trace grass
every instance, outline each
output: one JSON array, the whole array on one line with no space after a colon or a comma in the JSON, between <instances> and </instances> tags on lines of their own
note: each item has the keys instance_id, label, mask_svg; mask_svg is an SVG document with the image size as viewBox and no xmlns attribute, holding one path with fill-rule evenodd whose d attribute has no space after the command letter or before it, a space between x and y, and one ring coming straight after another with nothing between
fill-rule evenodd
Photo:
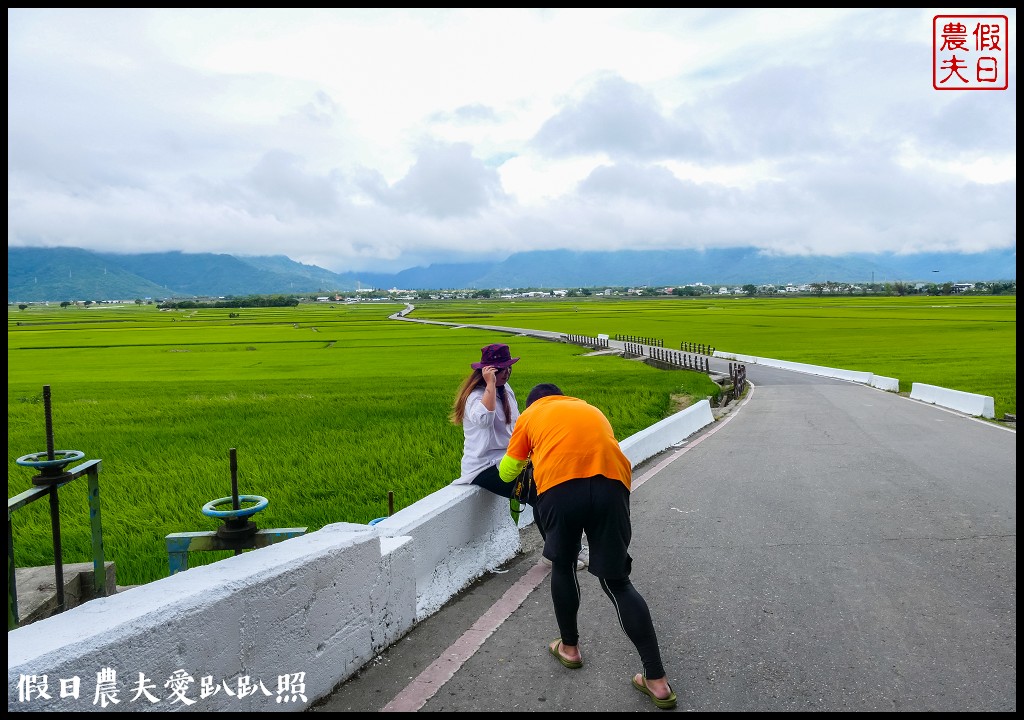
<instances>
[{"instance_id":1,"label":"grass","mask_svg":"<svg viewBox=\"0 0 1024 720\"><path fill-rule=\"evenodd\" d=\"M704 398L718 390L701 372L661 370L615 357L590 355L586 348L490 331L391 321L386 318L401 305L314 305L288 308L159 312L153 306L93 309L44 307L8 311L8 497L30 488L33 473L14 459L47 449L42 386L51 386L54 448L84 450L87 459L100 458L105 548L122 584L146 583L168 574L165 538L169 533L217 529L219 521L201 514L204 504L231 494L230 448L237 450L239 493L268 497L270 505L252 518L260 528L307 527L311 531L333 522L365 523L386 514L389 490L397 510L444 486L458 475L463 434L446 419L456 389L484 344L506 341L521 358L510 379L521 406L534 383L552 382L604 410L621 440L673 413L678 397ZM953 297L940 298L591 299L430 302L418 305L413 317L557 331L592 336L603 334L660 338L667 349L687 341L737 353L871 372L899 379L904 393L914 381L994 396L997 415L1016 412L1015 297ZM52 564L52 543L47 503L37 502L17 512L12 519L16 563L21 566ZM84 479L60 491L61 525L64 562L85 562L91 555ZM226 555L208 552L189 559L194 566Z\"/></svg>"},{"instance_id":2,"label":"grass","mask_svg":"<svg viewBox=\"0 0 1024 720\"><path fill-rule=\"evenodd\" d=\"M549 381L605 410L620 440L667 416L673 396L708 397L718 388L700 372L657 370L642 363L590 356L584 348L492 332L388 321L398 306L347 306L241 311L239 319L217 309L163 314L151 308L22 312L9 316L8 377L9 497L31 486L32 470L15 464L16 457L46 450L43 385L51 387L51 413L55 448L86 451L86 459L100 458L105 548L122 584L139 584L167 575L168 561L164 539L168 533L217 529L221 521L201 514L204 504L231 494L230 448L237 449L239 493L268 497L269 506L252 518L260 528L307 527L311 531L333 522L366 522L386 514L390 490L397 510L450 483L459 473L463 432L447 420L455 390L486 343L505 341L521 358L510 381L522 405L530 386ZM37 502L17 512L13 520L17 565L44 565L53 562L47 503ZM61 528L65 563L89 560L88 511L83 480L61 490ZM225 556L206 552L189 560L195 566Z\"/></svg>"}]
</instances>

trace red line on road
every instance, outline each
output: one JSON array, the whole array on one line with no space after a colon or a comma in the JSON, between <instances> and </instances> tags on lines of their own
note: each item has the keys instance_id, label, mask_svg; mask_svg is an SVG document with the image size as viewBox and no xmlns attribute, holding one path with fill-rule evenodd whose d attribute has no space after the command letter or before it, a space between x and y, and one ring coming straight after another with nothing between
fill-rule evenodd
<instances>
[{"instance_id":1,"label":"red line on road","mask_svg":"<svg viewBox=\"0 0 1024 720\"><path fill-rule=\"evenodd\" d=\"M516 610L549 573L550 568L539 562L531 568L511 587L461 636L394 698L382 708L380 712L414 712L420 709L458 670L483 644L486 639Z\"/></svg>"}]
</instances>

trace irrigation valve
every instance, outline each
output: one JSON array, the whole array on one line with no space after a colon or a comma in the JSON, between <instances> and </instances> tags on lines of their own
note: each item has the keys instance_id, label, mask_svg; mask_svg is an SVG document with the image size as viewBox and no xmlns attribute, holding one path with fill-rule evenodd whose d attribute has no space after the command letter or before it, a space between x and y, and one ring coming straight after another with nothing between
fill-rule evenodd
<instances>
[{"instance_id":1,"label":"irrigation valve","mask_svg":"<svg viewBox=\"0 0 1024 720\"><path fill-rule=\"evenodd\" d=\"M39 474L33 477L33 484L37 486L54 486L71 479L71 473L66 472L65 468L72 463L84 458L84 452L76 450L54 450L54 444L52 422L51 394L49 385L44 385L43 389L44 409L47 451L21 456L15 461L19 465L39 469Z\"/></svg>"},{"instance_id":2,"label":"irrigation valve","mask_svg":"<svg viewBox=\"0 0 1024 720\"><path fill-rule=\"evenodd\" d=\"M211 501L202 507L203 515L224 519L222 524L215 533L221 540L238 548L252 547L251 540L257 532L257 525L248 518L267 507L269 501L265 497L254 495L238 495L236 448L230 448L230 461L232 496ZM231 509L220 510L216 508L230 504ZM242 507L242 503L252 503L247 507Z\"/></svg>"}]
</instances>

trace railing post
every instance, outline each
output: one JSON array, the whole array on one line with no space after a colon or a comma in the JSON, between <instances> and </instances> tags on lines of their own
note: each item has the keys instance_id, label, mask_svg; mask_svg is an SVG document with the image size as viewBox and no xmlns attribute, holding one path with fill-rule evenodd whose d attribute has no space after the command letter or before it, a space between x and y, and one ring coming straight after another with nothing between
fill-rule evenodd
<instances>
[{"instance_id":1,"label":"railing post","mask_svg":"<svg viewBox=\"0 0 1024 720\"><path fill-rule=\"evenodd\" d=\"M100 502L99 479L98 475L100 463L93 463L87 470L88 495L91 537L91 545L93 558L94 580L93 588L95 597L106 597L106 583L105 556L102 533L101 508Z\"/></svg>"},{"instance_id":2,"label":"railing post","mask_svg":"<svg viewBox=\"0 0 1024 720\"><path fill-rule=\"evenodd\" d=\"M16 584L16 574L14 560L14 548L11 515L10 509L8 512L8 605L9 609L8 626L9 630L16 628L19 615L17 599Z\"/></svg>"},{"instance_id":3,"label":"railing post","mask_svg":"<svg viewBox=\"0 0 1024 720\"><path fill-rule=\"evenodd\" d=\"M54 558L54 568L56 591L56 613L66 611L66 607L60 525L58 488L56 484L49 488L49 501Z\"/></svg>"}]
</instances>

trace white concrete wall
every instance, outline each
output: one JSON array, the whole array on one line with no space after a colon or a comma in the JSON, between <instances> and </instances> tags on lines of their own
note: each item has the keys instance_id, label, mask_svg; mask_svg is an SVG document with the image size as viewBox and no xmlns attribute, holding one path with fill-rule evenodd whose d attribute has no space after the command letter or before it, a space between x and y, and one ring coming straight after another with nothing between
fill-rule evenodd
<instances>
[{"instance_id":1,"label":"white concrete wall","mask_svg":"<svg viewBox=\"0 0 1024 720\"><path fill-rule=\"evenodd\" d=\"M376 524L374 528L384 536L398 538L409 536L413 538L416 621L434 613L455 594L485 573L494 570L516 555L521 550L519 530L510 517L508 501L482 489L467 485L449 485ZM519 518L520 526L525 526L534 519L531 508Z\"/></svg>"},{"instance_id":2,"label":"white concrete wall","mask_svg":"<svg viewBox=\"0 0 1024 720\"><path fill-rule=\"evenodd\" d=\"M715 350L714 357L752 364L757 364L794 371L836 378L870 385L879 389L891 392L899 392L899 379L869 373L845 370L752 356L742 355ZM994 418L994 399L990 397L913 382L910 398L938 405L977 417Z\"/></svg>"},{"instance_id":3,"label":"white concrete wall","mask_svg":"<svg viewBox=\"0 0 1024 720\"><path fill-rule=\"evenodd\" d=\"M890 392L899 392L899 379L873 374L869 384L875 388Z\"/></svg>"},{"instance_id":4,"label":"white concrete wall","mask_svg":"<svg viewBox=\"0 0 1024 720\"><path fill-rule=\"evenodd\" d=\"M977 417L994 418L994 398L920 383L913 383L910 398L949 408Z\"/></svg>"},{"instance_id":5,"label":"white concrete wall","mask_svg":"<svg viewBox=\"0 0 1024 720\"><path fill-rule=\"evenodd\" d=\"M713 355L714 357L752 364L758 364L793 371L840 379L867 384L871 384L874 374L867 372L846 370L795 362L735 354L716 350Z\"/></svg>"},{"instance_id":6,"label":"white concrete wall","mask_svg":"<svg viewBox=\"0 0 1024 720\"><path fill-rule=\"evenodd\" d=\"M705 399L685 410L668 417L622 441L620 447L631 462L634 467L714 422L709 400Z\"/></svg>"},{"instance_id":7,"label":"white concrete wall","mask_svg":"<svg viewBox=\"0 0 1024 720\"><path fill-rule=\"evenodd\" d=\"M341 523L271 546L186 571L110 597L96 599L58 615L8 632L8 709L15 711L76 711L105 709L94 703L97 674L105 668L116 670L119 703L106 706L107 711L233 710L240 711L298 710L324 695L410 629L414 621L414 557L411 538L381 540L370 526ZM211 676L214 684L237 689L239 678L248 676L254 683L263 682L271 697L260 691L245 698L231 697L223 688L210 698L200 699L201 677ZM278 676L303 672L306 700L278 702ZM181 669L195 680L184 694L196 703L172 702L165 682ZM22 675L47 676L50 698L36 697L22 703ZM140 673L145 673L159 702L131 701ZM81 678L81 697L61 698L61 679Z\"/></svg>"},{"instance_id":8,"label":"white concrete wall","mask_svg":"<svg viewBox=\"0 0 1024 720\"><path fill-rule=\"evenodd\" d=\"M776 368L857 382L870 385L879 389L892 392L899 392L899 379L887 377L867 372L846 370L808 364L740 354L716 350L712 356L718 358L748 364L758 364Z\"/></svg>"},{"instance_id":9,"label":"white concrete wall","mask_svg":"<svg viewBox=\"0 0 1024 720\"><path fill-rule=\"evenodd\" d=\"M192 569L106 598L99 599L8 633L8 711L302 711L321 698L476 579L514 557L521 550L519 533L508 514L508 501L472 486L448 486L372 526L339 522L300 537ZM622 441L621 445L635 466L714 421L706 400ZM117 671L118 704L94 704L97 676L105 667ZM165 682L180 669L193 678L183 694L195 704L175 700ZM279 693L279 677L304 673L304 698ZM26 677L47 681L46 696L22 696ZM159 703L134 697L141 672L145 674ZM242 698L227 693L243 680L266 687ZM62 680L80 679L79 697L61 697ZM204 676L220 689L213 695L201 697ZM531 507L520 516L520 528L534 521Z\"/></svg>"}]
</instances>

